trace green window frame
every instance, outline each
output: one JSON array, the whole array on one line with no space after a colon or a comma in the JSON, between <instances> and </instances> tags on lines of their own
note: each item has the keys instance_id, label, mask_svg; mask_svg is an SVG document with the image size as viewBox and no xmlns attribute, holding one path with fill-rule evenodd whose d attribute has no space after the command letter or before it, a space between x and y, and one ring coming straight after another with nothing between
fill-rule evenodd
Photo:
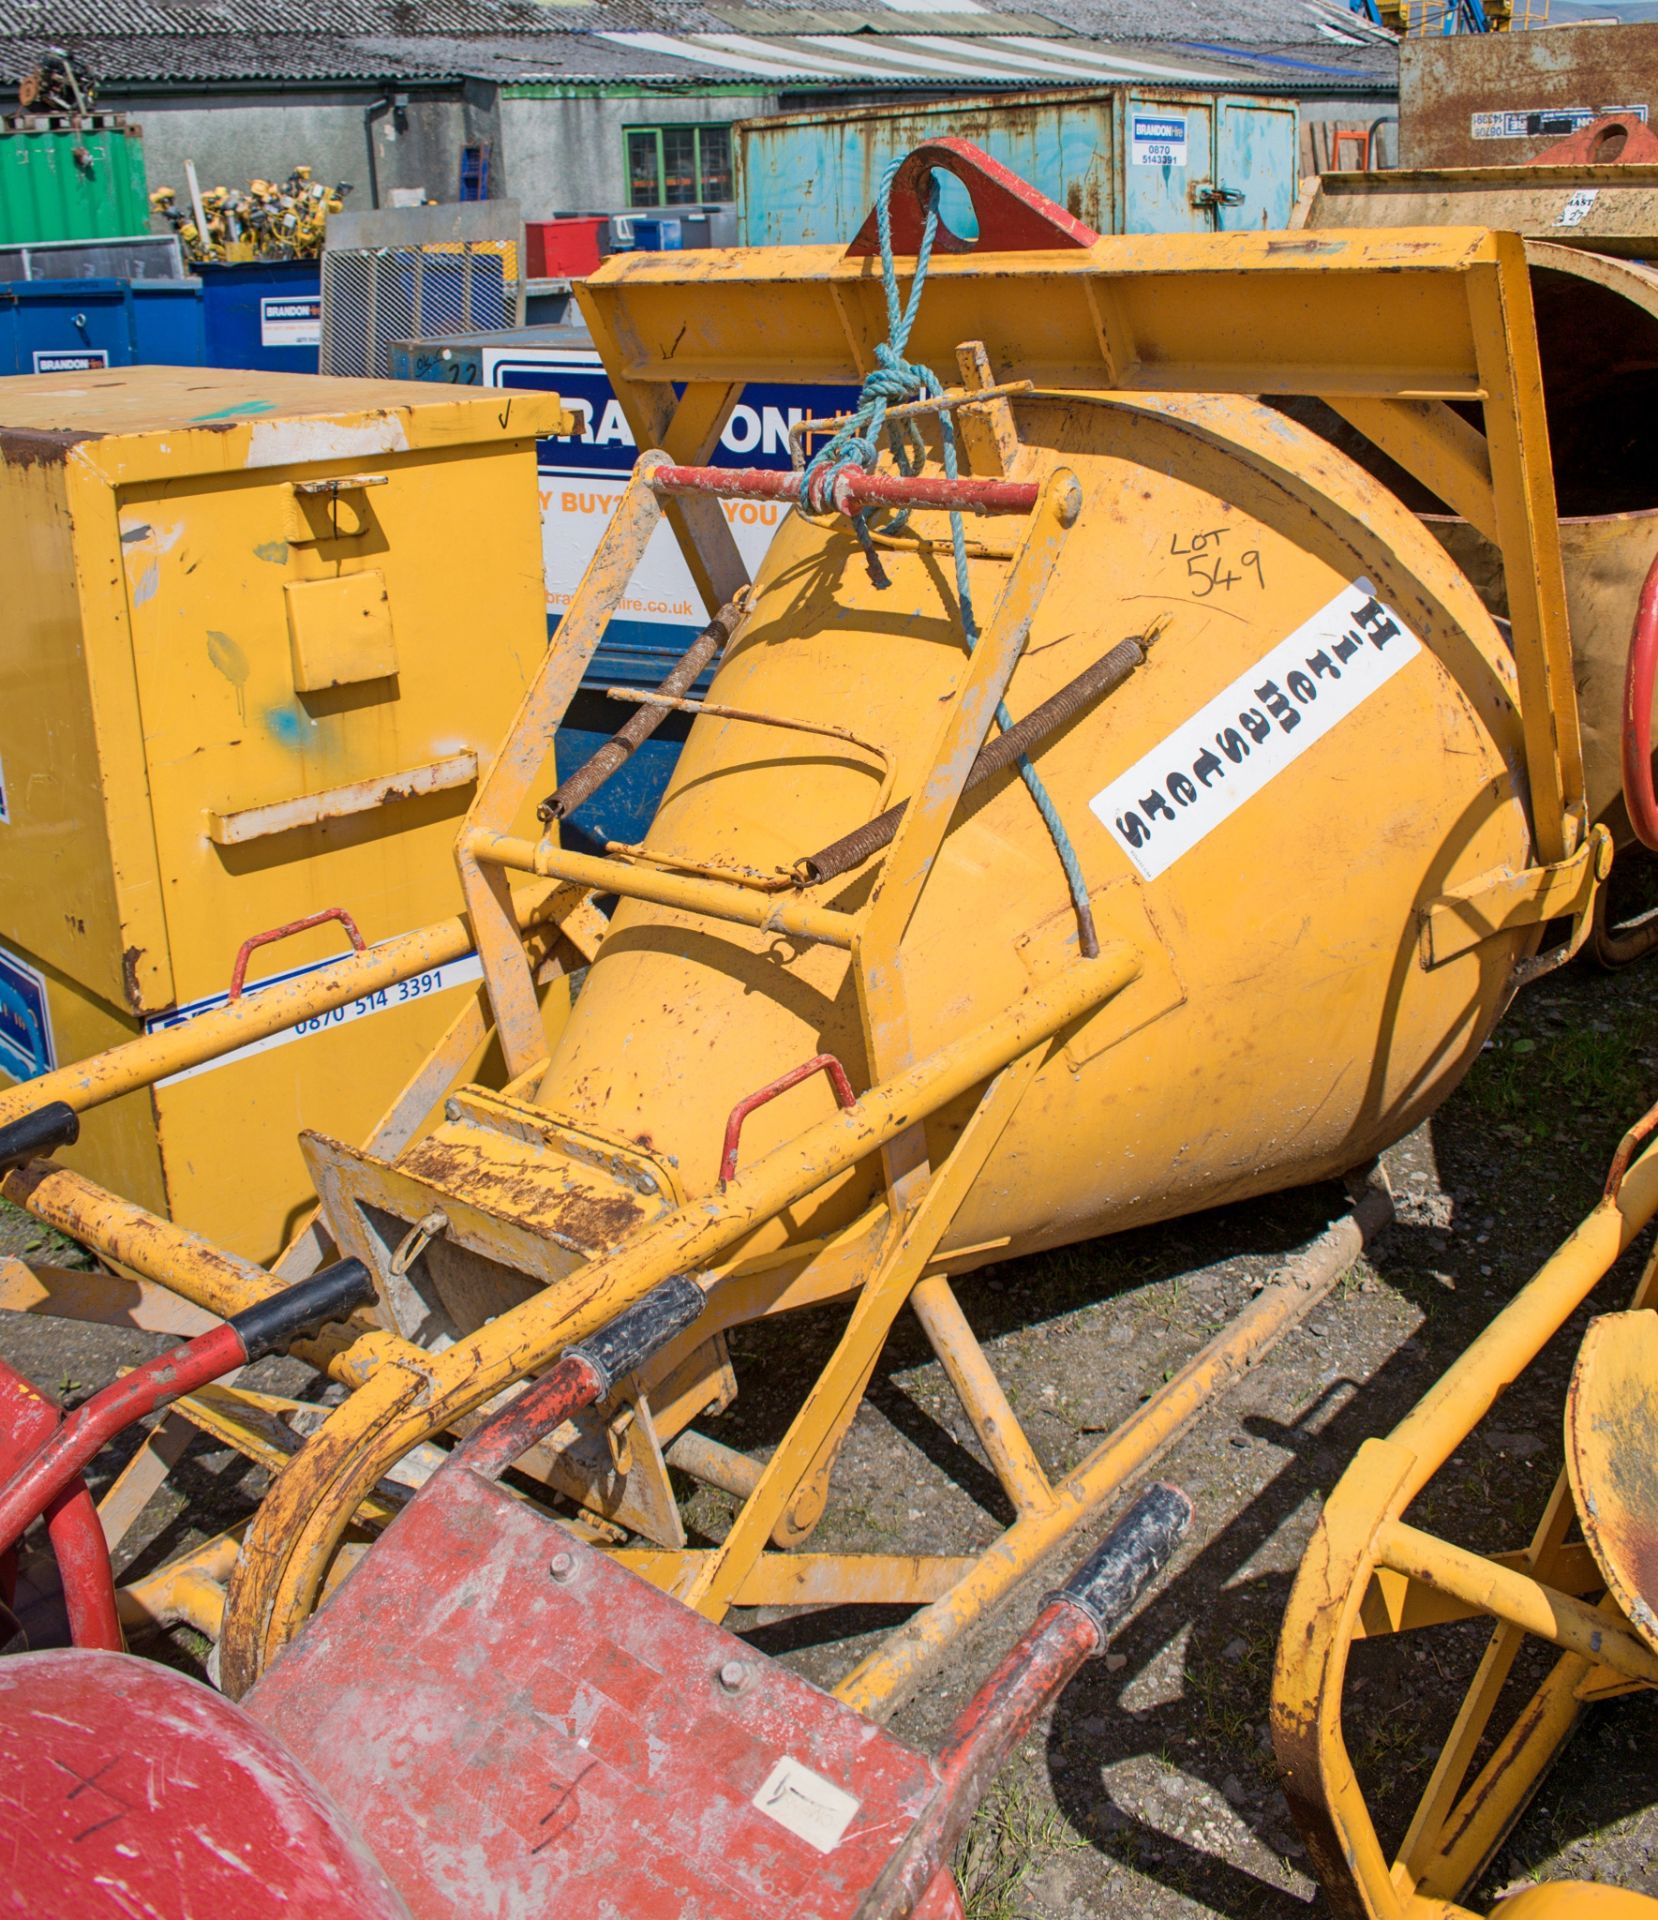
<instances>
[{"instance_id":1,"label":"green window frame","mask_svg":"<svg viewBox=\"0 0 1658 1920\"><path fill-rule=\"evenodd\" d=\"M629 208L642 209L732 201L731 124L684 121L648 126L630 126L623 129L624 161Z\"/></svg>"}]
</instances>

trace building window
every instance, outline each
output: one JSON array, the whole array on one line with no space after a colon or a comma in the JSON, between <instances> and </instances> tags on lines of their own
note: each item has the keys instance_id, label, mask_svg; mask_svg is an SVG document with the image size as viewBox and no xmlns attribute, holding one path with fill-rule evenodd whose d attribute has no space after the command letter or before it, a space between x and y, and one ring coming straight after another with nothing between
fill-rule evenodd
<instances>
[{"instance_id":1,"label":"building window","mask_svg":"<svg viewBox=\"0 0 1658 1920\"><path fill-rule=\"evenodd\" d=\"M730 126L686 122L654 127L632 128L625 130L629 204L633 209L731 201Z\"/></svg>"}]
</instances>

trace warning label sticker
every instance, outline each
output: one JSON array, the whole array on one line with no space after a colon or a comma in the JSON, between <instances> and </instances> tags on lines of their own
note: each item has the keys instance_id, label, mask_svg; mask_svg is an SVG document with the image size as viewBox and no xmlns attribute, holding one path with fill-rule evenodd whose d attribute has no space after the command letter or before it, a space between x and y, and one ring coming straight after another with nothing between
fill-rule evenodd
<instances>
[{"instance_id":1,"label":"warning label sticker","mask_svg":"<svg viewBox=\"0 0 1658 1920\"><path fill-rule=\"evenodd\" d=\"M1155 116L1134 114L1131 125L1131 164L1138 165L1186 168L1188 164L1187 122L1184 116L1176 115Z\"/></svg>"},{"instance_id":2,"label":"warning label sticker","mask_svg":"<svg viewBox=\"0 0 1658 1920\"><path fill-rule=\"evenodd\" d=\"M1421 651L1421 643L1361 578L1352 584L1091 800L1090 808L1145 879L1155 879L1287 768Z\"/></svg>"}]
</instances>

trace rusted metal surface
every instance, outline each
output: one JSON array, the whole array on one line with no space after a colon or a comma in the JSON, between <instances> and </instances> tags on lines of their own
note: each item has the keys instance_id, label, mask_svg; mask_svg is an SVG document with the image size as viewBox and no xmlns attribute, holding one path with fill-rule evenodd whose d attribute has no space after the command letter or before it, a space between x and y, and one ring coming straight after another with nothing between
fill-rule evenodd
<instances>
[{"instance_id":1,"label":"rusted metal surface","mask_svg":"<svg viewBox=\"0 0 1658 1920\"><path fill-rule=\"evenodd\" d=\"M963 791L969 795L1078 716L1089 702L1115 690L1141 665L1164 622L1159 622L1144 635L1121 641L1089 669L980 749ZM907 808L907 801L886 810L863 827L796 863L793 872L798 885L814 884L849 873L891 842Z\"/></svg>"},{"instance_id":2,"label":"rusted metal surface","mask_svg":"<svg viewBox=\"0 0 1658 1920\"><path fill-rule=\"evenodd\" d=\"M232 846L372 811L393 802L471 785L477 777L478 756L469 750L414 767L282 801L223 813L209 812L208 836L218 845ZM296 928L316 921L295 922Z\"/></svg>"},{"instance_id":3,"label":"rusted metal surface","mask_svg":"<svg viewBox=\"0 0 1658 1920\"><path fill-rule=\"evenodd\" d=\"M1612 1594L1651 1657L1658 1661L1658 1337L1658 1315L1649 1310L1599 1316L1588 1328L1574 1365L1565 1410L1566 1462L1585 1538ZM1609 1658L1623 1671L1640 1672L1639 1663L1614 1654ZM1640 1677L1658 1680L1658 1666Z\"/></svg>"},{"instance_id":4,"label":"rusted metal surface","mask_svg":"<svg viewBox=\"0 0 1658 1920\"><path fill-rule=\"evenodd\" d=\"M1636 838L1650 850L1658 851L1658 795L1654 791L1652 764L1652 711L1658 671L1658 555L1654 557L1642 587L1630 643L1624 687L1622 773L1623 797Z\"/></svg>"},{"instance_id":5,"label":"rusted metal surface","mask_svg":"<svg viewBox=\"0 0 1658 1920\"><path fill-rule=\"evenodd\" d=\"M1658 161L1658 134L1654 134L1643 116L1630 113L1610 113L1596 119L1539 154L1536 164L1544 166L1652 164Z\"/></svg>"},{"instance_id":6,"label":"rusted metal surface","mask_svg":"<svg viewBox=\"0 0 1658 1920\"><path fill-rule=\"evenodd\" d=\"M843 1108L853 1106L855 1096L844 1066L835 1056L823 1052L804 1062L744 1098L734 1106L726 1122L720 1167L719 1184L723 1189L736 1173L739 1144L743 1123L752 1112L820 1071L827 1074L835 1091L838 1104Z\"/></svg>"},{"instance_id":7,"label":"rusted metal surface","mask_svg":"<svg viewBox=\"0 0 1658 1920\"><path fill-rule=\"evenodd\" d=\"M1097 961L1081 961L1024 994L995 1019L872 1088L853 1107L814 1124L737 1173L718 1208L700 1204L675 1208L584 1268L578 1290L550 1289L497 1316L488 1327L412 1368L382 1365L336 1413L270 1491L255 1521L233 1586L221 1656L225 1684L238 1692L252 1682L310 1614L330 1557L362 1495L408 1450L613 1317L617 1310L675 1272L699 1271L752 1229L859 1161L1125 989L1139 975L1140 959L1127 948L1107 946Z\"/></svg>"},{"instance_id":8,"label":"rusted metal surface","mask_svg":"<svg viewBox=\"0 0 1658 1920\"><path fill-rule=\"evenodd\" d=\"M633 751L656 731L667 711L667 705L647 708L626 721L609 742L564 781L537 807L537 817L545 823L566 819L624 764ZM729 641L740 618L740 608L733 602L719 611L656 689L666 704L683 697Z\"/></svg>"},{"instance_id":9,"label":"rusted metal surface","mask_svg":"<svg viewBox=\"0 0 1658 1920\"><path fill-rule=\"evenodd\" d=\"M1038 490L1034 484L1002 480L891 475L849 466L825 473L811 484L810 511L834 510L848 516L874 505L944 509L981 514L1026 514L1035 506ZM797 505L801 500L802 478L794 473L762 469L662 466L655 471L651 485L664 494L698 494L734 500L780 500Z\"/></svg>"},{"instance_id":10,"label":"rusted metal surface","mask_svg":"<svg viewBox=\"0 0 1658 1920\"><path fill-rule=\"evenodd\" d=\"M157 1664L107 1653L53 1651L23 1654L0 1661L0 1763L7 1785L8 1873L0 1899L15 1914L103 1916L196 1913L222 1920L268 1920L274 1910L305 1914L315 1920L410 1920L408 1910L309 1774L277 1739L212 1690Z\"/></svg>"},{"instance_id":11,"label":"rusted metal surface","mask_svg":"<svg viewBox=\"0 0 1658 1920\"><path fill-rule=\"evenodd\" d=\"M1401 168L1525 165L1593 119L1620 109L1645 108L1649 118L1658 117L1658 94L1645 77L1658 71L1658 23L1624 23L1617 26L1576 26L1546 31L1405 38L1399 49L1399 164Z\"/></svg>"}]
</instances>

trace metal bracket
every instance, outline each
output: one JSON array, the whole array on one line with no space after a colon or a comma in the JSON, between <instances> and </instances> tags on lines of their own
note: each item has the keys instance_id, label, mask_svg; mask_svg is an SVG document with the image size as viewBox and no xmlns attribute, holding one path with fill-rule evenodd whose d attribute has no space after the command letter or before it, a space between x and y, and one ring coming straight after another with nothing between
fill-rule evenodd
<instances>
[{"instance_id":1,"label":"metal bracket","mask_svg":"<svg viewBox=\"0 0 1658 1920\"><path fill-rule=\"evenodd\" d=\"M1567 956L1581 946L1589 931L1596 892L1612 865L1613 845L1607 829L1597 825L1576 851L1560 862L1510 873L1502 870L1484 875L1420 908L1420 952L1423 968L1435 967L1502 933L1568 916L1575 922Z\"/></svg>"}]
</instances>

